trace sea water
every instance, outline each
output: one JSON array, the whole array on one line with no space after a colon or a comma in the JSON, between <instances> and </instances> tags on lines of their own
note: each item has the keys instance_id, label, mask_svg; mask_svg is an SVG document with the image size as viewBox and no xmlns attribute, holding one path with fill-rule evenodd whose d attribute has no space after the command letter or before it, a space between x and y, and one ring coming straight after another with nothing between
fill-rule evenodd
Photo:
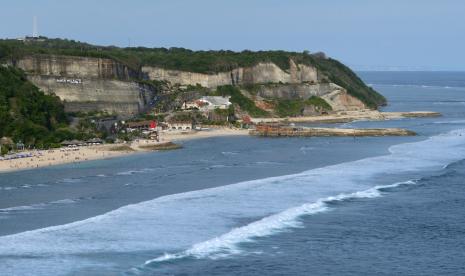
<instances>
[{"instance_id":1,"label":"sea water","mask_svg":"<svg viewBox=\"0 0 465 276\"><path fill-rule=\"evenodd\" d=\"M441 112L444 117L403 119L388 121L347 123L343 127L404 127L418 132L418 137L394 137L354 138L346 137L269 139L253 137L217 138L185 142L182 151L160 152L5 174L0 179L0 271L6 275L362 275L446 275L465 274L463 246L465 242L464 206L465 136L465 73L403 73L360 73L362 77L388 98L387 111L431 110Z\"/></svg>"}]
</instances>

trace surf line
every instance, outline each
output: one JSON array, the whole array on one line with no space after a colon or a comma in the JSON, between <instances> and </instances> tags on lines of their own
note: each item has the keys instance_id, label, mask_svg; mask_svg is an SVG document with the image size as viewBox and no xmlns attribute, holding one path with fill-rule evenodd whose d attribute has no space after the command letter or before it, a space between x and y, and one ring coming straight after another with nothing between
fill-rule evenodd
<instances>
[{"instance_id":1,"label":"surf line","mask_svg":"<svg viewBox=\"0 0 465 276\"><path fill-rule=\"evenodd\" d=\"M166 253L158 257L145 262L144 266L156 263L160 263L180 259L189 258L200 259L205 258L216 259L232 255L242 253L237 244L244 243L253 242L253 239L268 236L282 232L287 229L292 228L300 228L304 225L298 220L303 216L316 214L332 210L329 206L331 203L360 198L372 198L381 197L386 189L399 187L405 185L416 185L418 180L407 180L409 181L399 182L392 184L375 186L366 190L349 193L345 193L320 199L312 203L307 203L300 206L291 208L276 214L261 219L244 226L236 228L220 236L194 245L190 248L184 251L177 253Z\"/></svg>"}]
</instances>

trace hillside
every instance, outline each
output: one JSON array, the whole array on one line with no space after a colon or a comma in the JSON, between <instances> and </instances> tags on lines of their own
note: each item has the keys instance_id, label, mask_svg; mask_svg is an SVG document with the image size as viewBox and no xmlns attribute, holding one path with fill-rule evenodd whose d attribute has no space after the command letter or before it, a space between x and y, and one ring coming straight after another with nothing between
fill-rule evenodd
<instances>
[{"instance_id":1,"label":"hillside","mask_svg":"<svg viewBox=\"0 0 465 276\"><path fill-rule=\"evenodd\" d=\"M137 113L149 108L149 104L156 91L152 91L147 87L142 87L128 83L133 80L144 80L167 81L184 85L196 85L197 83L209 88L226 85L238 85L243 86L274 83L281 86L274 86L274 90L289 91L289 85L294 85L293 91L303 91L307 98L311 96L320 96L332 92L326 90L326 82L339 86L338 90L345 90L348 94L364 103L367 107L375 108L386 103L384 97L366 85L348 68L339 62L320 54L315 54L280 51L244 51L240 52L226 51L196 51L180 48L150 48L138 47L126 48L97 46L71 40L53 39L44 39L44 41L36 41L0 40L0 61L17 65L26 71L34 83L46 91L49 89L68 102L65 106L73 111L81 109L105 109L114 112L123 108L125 113ZM59 77L78 77L83 79L81 86L57 85L54 80ZM97 75L89 75L67 72L77 67L84 68L88 71L98 71ZM261 95L268 95L267 87L263 86ZM101 96L92 97L95 91L102 91Z\"/></svg>"},{"instance_id":2,"label":"hillside","mask_svg":"<svg viewBox=\"0 0 465 276\"><path fill-rule=\"evenodd\" d=\"M71 134L68 131L59 129L67 126L68 122L63 106L58 97L51 95L46 95L30 82L26 78L23 72L15 68L0 66L0 137L10 137L16 142L21 141L27 145L34 144L40 147L59 142Z\"/></svg>"}]
</instances>

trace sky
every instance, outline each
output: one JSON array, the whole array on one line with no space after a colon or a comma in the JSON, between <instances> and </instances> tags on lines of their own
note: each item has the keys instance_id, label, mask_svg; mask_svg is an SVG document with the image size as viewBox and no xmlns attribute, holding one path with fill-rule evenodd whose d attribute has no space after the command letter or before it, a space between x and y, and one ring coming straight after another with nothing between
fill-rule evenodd
<instances>
[{"instance_id":1,"label":"sky","mask_svg":"<svg viewBox=\"0 0 465 276\"><path fill-rule=\"evenodd\" d=\"M68 38L100 45L163 47L182 47L197 50L222 49L237 50L261 50L322 51L357 70L465 70L465 0L274 0L126 0L81 0L77 1L55 0L0 0L0 38L14 38L32 34L33 16L37 16L39 34L49 37Z\"/></svg>"}]
</instances>

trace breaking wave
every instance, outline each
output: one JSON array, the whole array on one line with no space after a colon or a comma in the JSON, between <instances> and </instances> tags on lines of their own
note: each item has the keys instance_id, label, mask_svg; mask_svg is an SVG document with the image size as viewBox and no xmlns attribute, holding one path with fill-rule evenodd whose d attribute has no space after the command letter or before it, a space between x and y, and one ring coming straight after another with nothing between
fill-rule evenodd
<instances>
[{"instance_id":1,"label":"breaking wave","mask_svg":"<svg viewBox=\"0 0 465 276\"><path fill-rule=\"evenodd\" d=\"M153 263L158 263L173 260L187 258L208 258L215 259L229 256L233 254L242 253L237 245L248 242L252 242L256 238L265 237L293 228L301 228L302 224L299 219L304 216L320 213L331 210L330 203L353 199L374 198L382 196L382 192L387 189L397 187L403 185L411 185L417 182L413 180L387 185L381 185L362 191L346 194L341 194L321 199L313 203L307 203L297 207L291 208L277 214L272 215L251 223L245 226L236 228L225 234L210 240L196 244L187 250L175 254L166 253L159 257L146 261L144 265L149 265Z\"/></svg>"}]
</instances>

